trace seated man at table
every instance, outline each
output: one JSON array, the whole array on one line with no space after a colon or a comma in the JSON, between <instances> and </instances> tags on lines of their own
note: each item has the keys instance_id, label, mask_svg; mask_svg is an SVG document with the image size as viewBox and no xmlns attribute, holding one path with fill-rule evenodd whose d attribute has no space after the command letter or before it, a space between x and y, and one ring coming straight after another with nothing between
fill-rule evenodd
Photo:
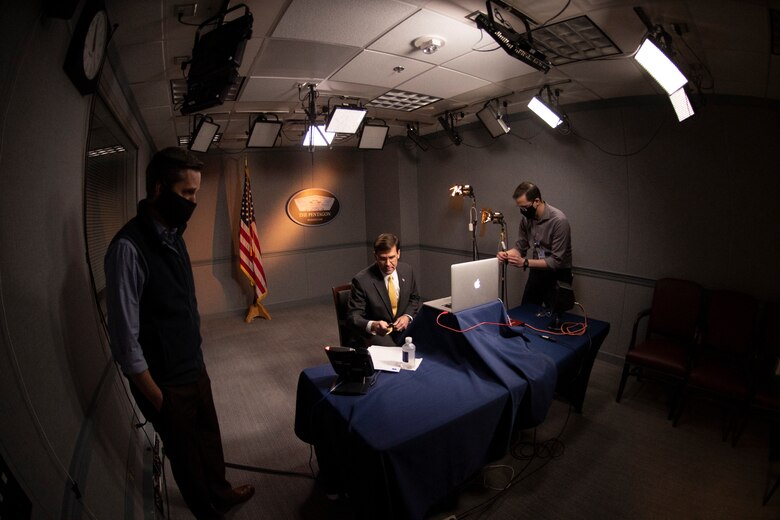
<instances>
[{"instance_id":1,"label":"seated man at table","mask_svg":"<svg viewBox=\"0 0 780 520\"><path fill-rule=\"evenodd\" d=\"M411 265L399 261L401 252L399 239L395 234L384 233L379 235L374 244L374 253L375 263L360 271L352 280L352 287L348 303L347 320L348 326L361 331L365 346L376 345L394 346L403 343L404 334L419 309L420 299Z\"/></svg>"}]
</instances>

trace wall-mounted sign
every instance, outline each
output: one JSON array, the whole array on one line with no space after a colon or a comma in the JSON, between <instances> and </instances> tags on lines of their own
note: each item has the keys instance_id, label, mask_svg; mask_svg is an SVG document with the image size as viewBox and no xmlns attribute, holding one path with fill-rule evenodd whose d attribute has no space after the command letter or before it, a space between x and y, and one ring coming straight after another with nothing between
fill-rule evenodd
<instances>
[{"instance_id":1,"label":"wall-mounted sign","mask_svg":"<svg viewBox=\"0 0 780 520\"><path fill-rule=\"evenodd\" d=\"M294 222L303 226L317 226L326 224L335 218L339 210L339 203L335 195L325 189L309 188L294 193L288 200L286 206L286 212L289 218Z\"/></svg>"}]
</instances>

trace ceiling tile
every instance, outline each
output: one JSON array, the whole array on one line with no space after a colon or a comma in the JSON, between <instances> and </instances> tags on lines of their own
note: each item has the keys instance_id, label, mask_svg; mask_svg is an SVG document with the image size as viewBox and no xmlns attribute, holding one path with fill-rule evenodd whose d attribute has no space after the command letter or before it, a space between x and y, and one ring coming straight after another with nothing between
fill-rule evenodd
<instances>
[{"instance_id":1,"label":"ceiling tile","mask_svg":"<svg viewBox=\"0 0 780 520\"><path fill-rule=\"evenodd\" d=\"M156 41L147 43L130 45L121 47L119 51L122 57L122 68L129 83L138 83L148 81L159 81L165 79L165 70L163 46L163 41Z\"/></svg>"},{"instance_id":2,"label":"ceiling tile","mask_svg":"<svg viewBox=\"0 0 780 520\"><path fill-rule=\"evenodd\" d=\"M339 81L387 87L392 88L432 68L431 64L390 54L366 50L362 52L330 78ZM399 65L405 69L401 72L397 72L393 69Z\"/></svg>"},{"instance_id":3,"label":"ceiling tile","mask_svg":"<svg viewBox=\"0 0 780 520\"><path fill-rule=\"evenodd\" d=\"M119 0L106 0L106 8L111 24L117 23L118 27L111 39L116 43L121 46L154 41L159 41L163 39L163 19L162 6L160 0L139 0L132 2L127 2ZM143 12L146 16L137 16L137 12Z\"/></svg>"},{"instance_id":4,"label":"ceiling tile","mask_svg":"<svg viewBox=\"0 0 780 520\"><path fill-rule=\"evenodd\" d=\"M537 72L535 69L510 56L502 48L498 48L492 52L474 51L450 61L445 64L447 68L458 71L493 82L503 81L511 78Z\"/></svg>"},{"instance_id":5,"label":"ceiling tile","mask_svg":"<svg viewBox=\"0 0 780 520\"><path fill-rule=\"evenodd\" d=\"M239 102L272 101L294 101L299 99L299 95L298 84L311 82L316 84L316 80L309 78L283 78L251 77L246 80L243 90L239 96Z\"/></svg>"},{"instance_id":6,"label":"ceiling tile","mask_svg":"<svg viewBox=\"0 0 780 520\"><path fill-rule=\"evenodd\" d=\"M412 92L445 98L458 95L487 85L487 81L441 67L436 67L398 86L399 89Z\"/></svg>"},{"instance_id":7,"label":"ceiling tile","mask_svg":"<svg viewBox=\"0 0 780 520\"><path fill-rule=\"evenodd\" d=\"M147 82L131 85L133 96L139 108L143 108L164 106L169 107L171 103L170 90L170 82L162 81Z\"/></svg>"},{"instance_id":8,"label":"ceiling tile","mask_svg":"<svg viewBox=\"0 0 780 520\"><path fill-rule=\"evenodd\" d=\"M416 10L413 6L392 0L329 0L325 6L321 0L293 0L280 21L273 33L273 37L290 38L361 47L365 46Z\"/></svg>"},{"instance_id":9,"label":"ceiling tile","mask_svg":"<svg viewBox=\"0 0 780 520\"><path fill-rule=\"evenodd\" d=\"M338 69L360 50L356 48L301 41L266 39L251 68L251 76L310 77L323 79L329 76Z\"/></svg>"},{"instance_id":10,"label":"ceiling tile","mask_svg":"<svg viewBox=\"0 0 780 520\"><path fill-rule=\"evenodd\" d=\"M170 121L173 114L170 106L157 106L159 107L140 108L140 111L149 127L170 124Z\"/></svg>"},{"instance_id":11,"label":"ceiling tile","mask_svg":"<svg viewBox=\"0 0 780 520\"><path fill-rule=\"evenodd\" d=\"M400 24L371 45L369 49L407 57L436 64L441 64L471 51L473 46L480 41L481 34L475 25L467 21L463 22L423 9ZM436 36L444 39L444 45L432 54L425 54L414 46L414 40L424 36Z\"/></svg>"}]
</instances>

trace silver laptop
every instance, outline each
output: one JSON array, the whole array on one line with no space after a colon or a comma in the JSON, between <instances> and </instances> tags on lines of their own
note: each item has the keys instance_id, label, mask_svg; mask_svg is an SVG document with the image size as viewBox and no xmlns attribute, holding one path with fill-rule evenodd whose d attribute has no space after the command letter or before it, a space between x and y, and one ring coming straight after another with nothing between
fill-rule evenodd
<instances>
[{"instance_id":1,"label":"silver laptop","mask_svg":"<svg viewBox=\"0 0 780 520\"><path fill-rule=\"evenodd\" d=\"M444 311L457 312L499 299L499 267L497 257L488 259L459 263L451 265L451 297L446 297L424 302L425 305Z\"/></svg>"}]
</instances>

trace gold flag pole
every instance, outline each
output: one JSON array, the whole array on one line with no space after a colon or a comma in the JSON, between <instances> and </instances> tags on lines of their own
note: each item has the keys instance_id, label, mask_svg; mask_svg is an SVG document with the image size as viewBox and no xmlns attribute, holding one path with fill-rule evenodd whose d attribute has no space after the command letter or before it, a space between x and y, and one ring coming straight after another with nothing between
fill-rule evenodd
<instances>
[{"instance_id":1,"label":"gold flag pole","mask_svg":"<svg viewBox=\"0 0 780 520\"><path fill-rule=\"evenodd\" d=\"M256 300L249 307L245 319L245 323L251 323L254 319L259 317L263 318L267 320L271 320L271 317L266 308L260 302Z\"/></svg>"}]
</instances>

